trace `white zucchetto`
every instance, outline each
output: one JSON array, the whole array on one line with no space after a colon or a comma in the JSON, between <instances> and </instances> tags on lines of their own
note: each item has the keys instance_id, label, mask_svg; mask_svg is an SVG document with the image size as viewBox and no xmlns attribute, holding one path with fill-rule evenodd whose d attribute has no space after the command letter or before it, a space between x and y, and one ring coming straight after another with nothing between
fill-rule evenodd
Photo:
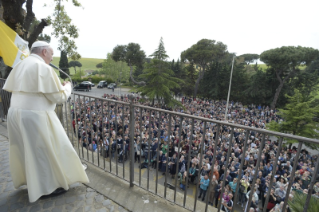
<instances>
[{"instance_id":1,"label":"white zucchetto","mask_svg":"<svg viewBox=\"0 0 319 212\"><path fill-rule=\"evenodd\" d=\"M41 47L50 46L50 44L44 41L37 41L32 44L31 49L37 47Z\"/></svg>"}]
</instances>

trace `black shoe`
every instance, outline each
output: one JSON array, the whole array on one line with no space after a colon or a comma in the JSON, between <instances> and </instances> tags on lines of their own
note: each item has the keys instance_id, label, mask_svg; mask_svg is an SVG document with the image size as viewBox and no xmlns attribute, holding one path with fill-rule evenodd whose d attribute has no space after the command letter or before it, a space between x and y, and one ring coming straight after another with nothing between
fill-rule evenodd
<instances>
[{"instance_id":1,"label":"black shoe","mask_svg":"<svg viewBox=\"0 0 319 212\"><path fill-rule=\"evenodd\" d=\"M204 198L202 198L202 201L204 201Z\"/></svg>"},{"instance_id":2,"label":"black shoe","mask_svg":"<svg viewBox=\"0 0 319 212\"><path fill-rule=\"evenodd\" d=\"M201 198L201 196L198 196L198 198Z\"/></svg>"},{"instance_id":3,"label":"black shoe","mask_svg":"<svg viewBox=\"0 0 319 212\"><path fill-rule=\"evenodd\" d=\"M50 194L41 196L41 199L44 199L49 198L63 194L68 191L63 188L59 188L57 189Z\"/></svg>"}]
</instances>

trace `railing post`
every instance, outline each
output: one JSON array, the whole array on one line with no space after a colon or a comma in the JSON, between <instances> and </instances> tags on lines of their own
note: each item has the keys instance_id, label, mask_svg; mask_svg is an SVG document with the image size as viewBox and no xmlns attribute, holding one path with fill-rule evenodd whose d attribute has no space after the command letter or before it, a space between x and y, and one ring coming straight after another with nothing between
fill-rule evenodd
<instances>
[{"instance_id":1,"label":"railing post","mask_svg":"<svg viewBox=\"0 0 319 212\"><path fill-rule=\"evenodd\" d=\"M63 104L56 104L56 113L62 125L64 126L63 121L63 111L62 113Z\"/></svg>"},{"instance_id":2,"label":"railing post","mask_svg":"<svg viewBox=\"0 0 319 212\"><path fill-rule=\"evenodd\" d=\"M134 130L135 124L134 111L134 107L133 103L134 99L133 95L130 95L130 124L129 122L130 130L130 140L129 144L130 148L130 187L132 187L134 186L133 181L134 183ZM124 164L123 165L124 167Z\"/></svg>"}]
</instances>

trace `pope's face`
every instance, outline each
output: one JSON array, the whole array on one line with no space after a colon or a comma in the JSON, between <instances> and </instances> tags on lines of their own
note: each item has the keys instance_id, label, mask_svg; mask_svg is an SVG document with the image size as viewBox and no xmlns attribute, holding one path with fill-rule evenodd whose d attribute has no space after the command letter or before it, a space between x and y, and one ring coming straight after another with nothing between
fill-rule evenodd
<instances>
[{"instance_id":1,"label":"pope's face","mask_svg":"<svg viewBox=\"0 0 319 212\"><path fill-rule=\"evenodd\" d=\"M53 59L53 54L54 54L53 50L49 45L49 47L43 50L43 58L45 62L45 63L49 65L50 63Z\"/></svg>"}]
</instances>

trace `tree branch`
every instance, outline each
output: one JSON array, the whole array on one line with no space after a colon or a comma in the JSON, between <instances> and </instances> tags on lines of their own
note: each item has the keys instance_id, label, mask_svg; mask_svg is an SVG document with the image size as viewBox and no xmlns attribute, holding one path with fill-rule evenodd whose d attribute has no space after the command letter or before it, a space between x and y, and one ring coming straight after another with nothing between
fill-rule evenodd
<instances>
[{"instance_id":1,"label":"tree branch","mask_svg":"<svg viewBox=\"0 0 319 212\"><path fill-rule=\"evenodd\" d=\"M29 37L28 40L29 44L29 48L31 48L32 44L35 42L38 37L42 32L44 28L44 27L48 26L48 24L46 20L45 19L41 19L41 21L39 25L37 25L33 32Z\"/></svg>"},{"instance_id":2,"label":"tree branch","mask_svg":"<svg viewBox=\"0 0 319 212\"><path fill-rule=\"evenodd\" d=\"M15 31L16 31L17 24L23 25L24 17L21 11L22 6L25 2L25 0L14 0L16 1L10 0L0 0L2 1L3 11L3 18L8 26Z\"/></svg>"},{"instance_id":3,"label":"tree branch","mask_svg":"<svg viewBox=\"0 0 319 212\"><path fill-rule=\"evenodd\" d=\"M24 35L24 39L27 39L28 32L30 27L31 23L33 20L35 16L35 15L32 10L33 2L33 0L27 0L26 6L27 12L27 14L25 18L23 28L25 31Z\"/></svg>"},{"instance_id":4,"label":"tree branch","mask_svg":"<svg viewBox=\"0 0 319 212\"><path fill-rule=\"evenodd\" d=\"M133 83L135 83L135 84L143 86L147 84L143 81L138 82L134 80L136 79L134 79L132 74L133 72L133 68L131 64L130 67L130 77Z\"/></svg>"}]
</instances>

